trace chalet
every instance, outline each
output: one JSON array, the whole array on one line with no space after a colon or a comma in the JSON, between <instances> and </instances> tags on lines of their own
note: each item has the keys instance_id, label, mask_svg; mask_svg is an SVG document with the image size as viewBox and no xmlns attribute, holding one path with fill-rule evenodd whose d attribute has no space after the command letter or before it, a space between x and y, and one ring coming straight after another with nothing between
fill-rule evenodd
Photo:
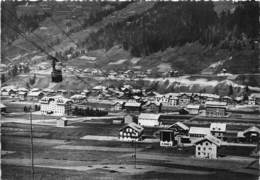
<instances>
[{"instance_id":1,"label":"chalet","mask_svg":"<svg viewBox=\"0 0 260 180\"><path fill-rule=\"evenodd\" d=\"M19 100L21 101L25 101L27 97L27 92L21 91L19 91L17 95Z\"/></svg>"},{"instance_id":2,"label":"chalet","mask_svg":"<svg viewBox=\"0 0 260 180\"><path fill-rule=\"evenodd\" d=\"M222 102L226 102L228 104L232 104L233 103L233 99L232 98L228 96L225 96L220 98Z\"/></svg>"},{"instance_id":3,"label":"chalet","mask_svg":"<svg viewBox=\"0 0 260 180\"><path fill-rule=\"evenodd\" d=\"M253 100L251 101L256 105L260 105L260 93L253 93L248 97Z\"/></svg>"},{"instance_id":4,"label":"chalet","mask_svg":"<svg viewBox=\"0 0 260 180\"><path fill-rule=\"evenodd\" d=\"M209 128L201 127L190 127L189 132L190 139L192 139L192 140L205 137L206 135L210 135L210 130Z\"/></svg>"},{"instance_id":5,"label":"chalet","mask_svg":"<svg viewBox=\"0 0 260 180\"><path fill-rule=\"evenodd\" d=\"M226 115L226 111L227 103L225 102L208 101L207 101L205 104L206 110L206 116L213 117L224 117Z\"/></svg>"},{"instance_id":6,"label":"chalet","mask_svg":"<svg viewBox=\"0 0 260 180\"><path fill-rule=\"evenodd\" d=\"M143 108L145 112L148 112L157 113L161 112L161 108L162 104L157 102L147 102L147 103L143 105Z\"/></svg>"},{"instance_id":7,"label":"chalet","mask_svg":"<svg viewBox=\"0 0 260 180\"><path fill-rule=\"evenodd\" d=\"M125 102L121 101L119 101L115 102L113 105L112 103L111 110L112 111L118 111L122 110L123 106Z\"/></svg>"},{"instance_id":8,"label":"chalet","mask_svg":"<svg viewBox=\"0 0 260 180\"><path fill-rule=\"evenodd\" d=\"M174 139L177 144L188 143L190 143L190 139L188 135L189 131L189 127L184 124L181 122L177 122L173 124L168 127L169 130L173 130L174 134Z\"/></svg>"},{"instance_id":9,"label":"chalet","mask_svg":"<svg viewBox=\"0 0 260 180\"><path fill-rule=\"evenodd\" d=\"M173 124L168 127L168 129L170 129L174 131L175 133L175 135L188 135L189 129L190 128L181 122L177 122Z\"/></svg>"},{"instance_id":10,"label":"chalet","mask_svg":"<svg viewBox=\"0 0 260 180\"><path fill-rule=\"evenodd\" d=\"M160 146L165 147L173 146L175 144L174 135L174 131L170 129L163 129L165 130L160 130Z\"/></svg>"},{"instance_id":11,"label":"chalet","mask_svg":"<svg viewBox=\"0 0 260 180\"><path fill-rule=\"evenodd\" d=\"M142 103L134 102L126 102L124 105L124 109L128 112L141 112L142 107L141 104Z\"/></svg>"},{"instance_id":12,"label":"chalet","mask_svg":"<svg viewBox=\"0 0 260 180\"><path fill-rule=\"evenodd\" d=\"M251 127L243 131L239 132L238 133L238 137L239 141L249 142L250 143L259 143L260 131L260 129L258 127L254 126Z\"/></svg>"},{"instance_id":13,"label":"chalet","mask_svg":"<svg viewBox=\"0 0 260 180\"><path fill-rule=\"evenodd\" d=\"M234 101L239 104L242 103L243 103L243 101L244 97L242 96L238 96L234 98Z\"/></svg>"},{"instance_id":14,"label":"chalet","mask_svg":"<svg viewBox=\"0 0 260 180\"><path fill-rule=\"evenodd\" d=\"M212 135L219 139L223 140L225 139L226 131L226 124L224 123L211 123L210 127L210 131Z\"/></svg>"},{"instance_id":15,"label":"chalet","mask_svg":"<svg viewBox=\"0 0 260 180\"><path fill-rule=\"evenodd\" d=\"M179 97L173 96L169 96L168 99L167 106L177 106L179 101L178 98Z\"/></svg>"},{"instance_id":16,"label":"chalet","mask_svg":"<svg viewBox=\"0 0 260 180\"><path fill-rule=\"evenodd\" d=\"M9 97L15 94L17 90L14 86L4 86L6 87L2 87L1 90L1 96L8 96Z\"/></svg>"},{"instance_id":17,"label":"chalet","mask_svg":"<svg viewBox=\"0 0 260 180\"><path fill-rule=\"evenodd\" d=\"M178 101L180 106L185 106L191 102L191 96L187 94L183 93L184 94L180 94L178 97Z\"/></svg>"},{"instance_id":18,"label":"chalet","mask_svg":"<svg viewBox=\"0 0 260 180\"><path fill-rule=\"evenodd\" d=\"M81 104L85 102L86 102L86 97L80 94L76 94L70 97L70 99L71 99L73 103L77 103Z\"/></svg>"},{"instance_id":19,"label":"chalet","mask_svg":"<svg viewBox=\"0 0 260 180\"><path fill-rule=\"evenodd\" d=\"M220 97L221 96L214 94L202 93L201 92L200 97L202 101L202 102L211 101L219 101Z\"/></svg>"},{"instance_id":20,"label":"chalet","mask_svg":"<svg viewBox=\"0 0 260 180\"><path fill-rule=\"evenodd\" d=\"M200 111L200 105L198 104L192 105L194 104L188 104L185 109L190 113L188 114L197 115L198 115Z\"/></svg>"},{"instance_id":21,"label":"chalet","mask_svg":"<svg viewBox=\"0 0 260 180\"><path fill-rule=\"evenodd\" d=\"M255 105L256 103L256 99L254 97L250 96L248 98L248 104L251 105Z\"/></svg>"},{"instance_id":22,"label":"chalet","mask_svg":"<svg viewBox=\"0 0 260 180\"><path fill-rule=\"evenodd\" d=\"M193 94L192 95L192 103L199 104L203 101L201 101L201 96L199 94L195 93Z\"/></svg>"},{"instance_id":23,"label":"chalet","mask_svg":"<svg viewBox=\"0 0 260 180\"><path fill-rule=\"evenodd\" d=\"M41 112L43 114L52 114L58 116L62 116L69 115L71 113L71 109L72 101L69 99L65 98L61 96L57 96L49 97L45 96L40 100Z\"/></svg>"},{"instance_id":24,"label":"chalet","mask_svg":"<svg viewBox=\"0 0 260 180\"><path fill-rule=\"evenodd\" d=\"M220 147L222 142L221 141L221 140L211 135L208 135L201 139L200 139L194 143L195 145L195 156L196 158L211 159L216 159L217 157L217 151L218 147Z\"/></svg>"},{"instance_id":25,"label":"chalet","mask_svg":"<svg viewBox=\"0 0 260 180\"><path fill-rule=\"evenodd\" d=\"M60 89L56 91L54 89L55 93L56 93L62 96L66 95L68 92L68 91L64 89Z\"/></svg>"},{"instance_id":26,"label":"chalet","mask_svg":"<svg viewBox=\"0 0 260 180\"><path fill-rule=\"evenodd\" d=\"M17 91L20 92L28 92L29 90L25 88L21 87L22 88L18 88Z\"/></svg>"},{"instance_id":27,"label":"chalet","mask_svg":"<svg viewBox=\"0 0 260 180\"><path fill-rule=\"evenodd\" d=\"M161 125L160 124L160 114L143 113L142 113L138 116L138 124L142 126L152 127L157 126Z\"/></svg>"},{"instance_id":28,"label":"chalet","mask_svg":"<svg viewBox=\"0 0 260 180\"><path fill-rule=\"evenodd\" d=\"M161 103L162 103L163 106L177 106L178 104L178 97L177 99L176 95L168 94L164 95L158 95L155 97L155 101Z\"/></svg>"},{"instance_id":29,"label":"chalet","mask_svg":"<svg viewBox=\"0 0 260 180\"><path fill-rule=\"evenodd\" d=\"M44 95L44 93L40 91L30 91L27 95L27 100L30 101L39 101Z\"/></svg>"},{"instance_id":30,"label":"chalet","mask_svg":"<svg viewBox=\"0 0 260 180\"><path fill-rule=\"evenodd\" d=\"M119 139L122 141L137 141L141 139L141 135L143 134L144 128L141 126L135 123L130 123L128 124L122 128L120 130L119 135Z\"/></svg>"}]
</instances>

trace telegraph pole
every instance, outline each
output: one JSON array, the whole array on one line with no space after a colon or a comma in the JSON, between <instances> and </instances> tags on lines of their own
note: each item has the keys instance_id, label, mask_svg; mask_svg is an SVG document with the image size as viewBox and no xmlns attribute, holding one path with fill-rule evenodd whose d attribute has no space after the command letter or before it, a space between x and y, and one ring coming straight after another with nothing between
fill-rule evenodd
<instances>
[{"instance_id":1,"label":"telegraph pole","mask_svg":"<svg viewBox=\"0 0 260 180\"><path fill-rule=\"evenodd\" d=\"M32 118L32 108L30 105L29 110L30 115L29 113L30 121L30 132L31 146L31 168L32 176L32 180L34 180L34 159L33 144L33 133Z\"/></svg>"},{"instance_id":2,"label":"telegraph pole","mask_svg":"<svg viewBox=\"0 0 260 180\"><path fill-rule=\"evenodd\" d=\"M136 154L136 139L135 142L135 170L136 168L136 157L137 159Z\"/></svg>"}]
</instances>

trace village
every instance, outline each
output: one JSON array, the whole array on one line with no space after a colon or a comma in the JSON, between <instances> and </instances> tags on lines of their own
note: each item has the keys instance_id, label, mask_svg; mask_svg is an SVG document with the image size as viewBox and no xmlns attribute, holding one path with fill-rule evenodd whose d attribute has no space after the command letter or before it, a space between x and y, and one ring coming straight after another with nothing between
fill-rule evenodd
<instances>
[{"instance_id":1,"label":"village","mask_svg":"<svg viewBox=\"0 0 260 180\"><path fill-rule=\"evenodd\" d=\"M255 146L255 154L259 153L259 146L258 148L260 130L259 127L259 110L260 98L259 94L251 94L247 101L237 101L227 96L221 97L215 94L197 93L173 93L161 94L143 89L135 89L130 85L124 85L123 87L109 88L100 85L88 90L77 92L62 90L41 89L37 88L29 89L10 86L1 87L1 96L2 98L1 111L3 117L16 112L31 112L36 115L43 116L47 119L52 117L56 117L58 127L66 127L70 121L76 121L77 118L84 122L84 117L101 117L92 119L97 121L106 119L113 124L125 124L118 132L118 140L131 142L133 141L142 142L150 139L157 140L162 148L178 146L179 147L194 146L195 150L195 157L199 158L218 159L220 152L217 150L223 146L228 148L228 146L251 147ZM154 131L148 137L145 133L147 128Z\"/></svg>"},{"instance_id":2,"label":"village","mask_svg":"<svg viewBox=\"0 0 260 180\"><path fill-rule=\"evenodd\" d=\"M259 5L254 2L206 2L180 1L175 3L150 1L93 1L57 1L22 2L16 1L1 4L3 29L0 71L1 79L0 105L1 113L1 166L0 179L19 179L24 180L33 179L69 179L132 180L136 179L163 180L173 179L184 180L217 180L221 179L238 180L257 180L260 176L260 92L258 52L259 46L259 32L255 30L258 25Z\"/></svg>"},{"instance_id":3,"label":"village","mask_svg":"<svg viewBox=\"0 0 260 180\"><path fill-rule=\"evenodd\" d=\"M84 68L62 64L53 59L51 63L43 57L38 56L31 62L23 61L17 65L1 66L1 73L5 74L5 78L11 78L10 82L1 87L1 108L2 130L3 137L15 142L14 144L3 144L7 148L6 153L12 156L14 147L26 145L19 141L30 137L37 141L53 141L54 146L49 148L53 149L60 148L66 153L72 150L77 154L82 151L91 152L98 148L98 156L103 156L103 151L123 153L118 157L114 157L120 162L126 160L125 165L113 171L121 172L122 168L126 168L126 173L137 173L137 166L141 166L140 175L146 167L155 161L161 161L161 166L164 166L164 159L172 159L175 165L216 169L249 174L253 176L258 173L259 167L260 110L260 93L246 91L237 95L233 92L236 85L228 85L228 95L222 95L206 92L176 90L172 92L160 90L159 92L154 88L140 85L143 81L164 80L183 81L182 76L179 72L173 69L162 73L137 70L102 70L98 68ZM68 85L63 88L58 87L64 81L68 81L69 78L76 78L85 88L72 87ZM225 79L234 76L223 69L219 75L201 75ZM40 79L49 82L48 87L44 88L37 87ZM86 56L83 51L83 60L95 61L95 57ZM59 140L64 141L64 148L54 143ZM12 77L19 78L18 83L12 83ZM12 164L12 160L6 159L5 164ZM176 160L178 156L187 158L183 160ZM51 154L44 158L53 159L53 155ZM117 143L118 149L110 145ZM18 165L29 167L22 162ZM41 155L45 152L40 151L36 153ZM41 159L37 164L42 167ZM77 170L77 165L70 170ZM88 85L92 81L99 82ZM86 147L86 143L94 144ZM154 167L158 173L162 171ZM251 88L244 86L243 90ZM134 147L134 154L130 151ZM220 165L225 161L225 166ZM227 82L231 84L229 80L223 80ZM67 141L72 141L68 145ZM143 162L148 160L148 164ZM134 164L134 169L130 166ZM66 158L62 155L62 159Z\"/></svg>"}]
</instances>

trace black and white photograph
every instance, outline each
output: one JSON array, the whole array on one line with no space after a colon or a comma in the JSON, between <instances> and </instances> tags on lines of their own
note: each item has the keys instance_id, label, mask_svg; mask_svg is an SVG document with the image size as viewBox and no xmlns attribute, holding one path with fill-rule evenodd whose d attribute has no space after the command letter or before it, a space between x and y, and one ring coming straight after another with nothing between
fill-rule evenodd
<instances>
[{"instance_id":1,"label":"black and white photograph","mask_svg":"<svg viewBox=\"0 0 260 180\"><path fill-rule=\"evenodd\" d=\"M223 1L197 0L170 1L166 0L7 0L1 0L1 7L1 43L0 54L1 94L0 98L1 118L0 134L1 146L0 179L5 180L260 180L260 36L260 3L255 0L248 1L228 0Z\"/></svg>"}]
</instances>

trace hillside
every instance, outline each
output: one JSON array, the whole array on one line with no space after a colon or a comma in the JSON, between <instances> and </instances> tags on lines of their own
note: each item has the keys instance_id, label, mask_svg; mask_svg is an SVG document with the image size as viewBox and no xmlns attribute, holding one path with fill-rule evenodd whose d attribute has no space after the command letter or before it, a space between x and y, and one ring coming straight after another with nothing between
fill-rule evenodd
<instances>
[{"instance_id":1,"label":"hillside","mask_svg":"<svg viewBox=\"0 0 260 180\"><path fill-rule=\"evenodd\" d=\"M48 52L63 52L71 48L78 50L82 49L88 51L87 55L97 57L96 63L90 63L78 58L73 57L68 60L67 64L84 67L95 66L108 70L112 69L117 70L134 69L151 70L156 73L161 73L170 70L177 70L182 73L187 74L217 74L224 68L230 73L242 74L243 73L259 73L258 42L258 37L259 21L258 23L259 8L257 2L173 2L140 2L114 3L110 2L104 3L75 3L54 3L50 12L36 22L38 24L33 28L29 27L25 28L28 38L34 41ZM15 39L11 44L2 42L2 52L3 62L23 54L35 53L27 58L33 57L38 49L23 38L15 35ZM9 12L4 10L2 13L5 20ZM222 62L216 68L212 68L213 64L218 62ZM22 4L10 5L9 9ZM29 21L31 18L25 18L24 21ZM2 32L7 34L7 29ZM36 33L40 39L35 36Z\"/></svg>"}]
</instances>

